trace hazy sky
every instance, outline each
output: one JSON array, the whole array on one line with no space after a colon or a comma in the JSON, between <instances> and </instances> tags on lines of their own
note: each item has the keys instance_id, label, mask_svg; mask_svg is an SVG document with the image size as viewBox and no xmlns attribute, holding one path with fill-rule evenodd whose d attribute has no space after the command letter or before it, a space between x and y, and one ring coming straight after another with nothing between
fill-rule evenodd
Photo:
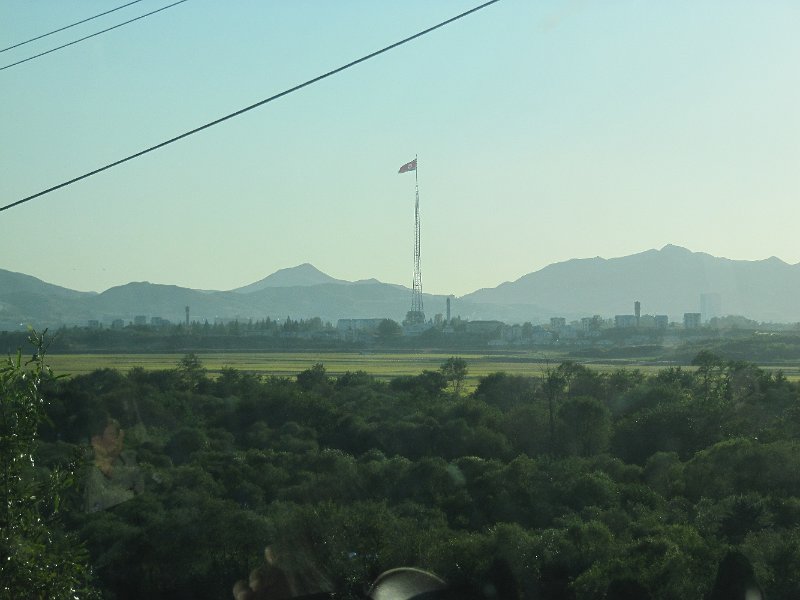
<instances>
[{"instance_id":1,"label":"hazy sky","mask_svg":"<svg viewBox=\"0 0 800 600\"><path fill-rule=\"evenodd\" d=\"M502 0L491 7L360 66L152 154L0 214L0 266L75 289L100 291L135 279L206 289L229 289L253 282L276 270L308 261L337 279L371 278L412 285L414 175L397 175L398 168L418 154L421 202L423 291L459 295L516 278L554 262L576 257L624 255L671 243L730 258L759 259L775 255L790 263L800 262L797 219L800 182L800 5L797 1L568 1ZM192 0L139 22L0 73L0 204L4 205L139 150L295 85L476 5L481 1ZM3 0L0 4L0 48L125 2ZM146 0L106 17L0 55L1 66L170 3Z\"/></svg>"}]
</instances>

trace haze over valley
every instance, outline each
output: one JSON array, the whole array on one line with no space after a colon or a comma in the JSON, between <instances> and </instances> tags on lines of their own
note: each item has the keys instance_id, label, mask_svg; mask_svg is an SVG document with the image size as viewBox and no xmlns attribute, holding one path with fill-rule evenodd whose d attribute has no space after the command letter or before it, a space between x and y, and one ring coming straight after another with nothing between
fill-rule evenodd
<instances>
[{"instance_id":1,"label":"haze over valley","mask_svg":"<svg viewBox=\"0 0 800 600\"><path fill-rule=\"evenodd\" d=\"M557 263L492 288L483 288L460 297L452 297L452 315L471 320L500 320L508 323L545 322L556 315L570 320L597 314L605 318L633 312L633 301L641 301L642 314L662 314L677 322L685 312L700 312L700 295L714 295L717 299L714 316L739 315L762 322L800 322L800 265L790 265L774 257L757 261L732 260L669 245L618 258L583 258ZM136 281L97 293L76 291L46 283L29 275L0 270L0 330L16 330L29 324L39 327L86 324L91 319L107 326L118 318L129 324L136 316L182 322L185 318L185 307L190 307L190 318L197 321L305 318L317 317L334 323L343 318L389 318L400 322L408 310L412 291L406 286L371 279L352 281L333 278L308 263L277 271L256 282L227 291L202 290ZM446 296L423 294L426 317L445 312Z\"/></svg>"}]
</instances>

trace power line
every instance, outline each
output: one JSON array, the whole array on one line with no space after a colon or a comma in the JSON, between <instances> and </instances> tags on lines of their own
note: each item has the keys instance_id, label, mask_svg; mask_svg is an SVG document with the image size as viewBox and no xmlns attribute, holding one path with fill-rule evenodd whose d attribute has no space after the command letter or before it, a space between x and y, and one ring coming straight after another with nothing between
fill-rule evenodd
<instances>
[{"instance_id":1,"label":"power line","mask_svg":"<svg viewBox=\"0 0 800 600\"><path fill-rule=\"evenodd\" d=\"M67 186L144 155L242 114L306 87L416 39L489 6L500 0L491 0L413 35L307 81L253 104L179 135L79 176L4 206L0 207L0 212L6 210Z\"/></svg>"},{"instance_id":2,"label":"power line","mask_svg":"<svg viewBox=\"0 0 800 600\"><path fill-rule=\"evenodd\" d=\"M40 57L62 49L113 30L155 14L182 3L189 0L178 0L178 1L158 9L116 25L65 44L1 67L0 70L4 70Z\"/></svg>"},{"instance_id":3,"label":"power line","mask_svg":"<svg viewBox=\"0 0 800 600\"><path fill-rule=\"evenodd\" d=\"M65 30L111 13L141 1L143 0L135 0L112 9L92 16L76 22L23 41L2 49L0 49L0 53L26 44Z\"/></svg>"}]
</instances>

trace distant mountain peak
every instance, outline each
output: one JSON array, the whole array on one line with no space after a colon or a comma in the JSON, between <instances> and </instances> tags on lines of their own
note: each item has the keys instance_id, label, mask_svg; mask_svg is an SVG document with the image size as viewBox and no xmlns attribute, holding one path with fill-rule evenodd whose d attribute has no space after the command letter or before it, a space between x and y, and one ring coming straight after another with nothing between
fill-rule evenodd
<instances>
[{"instance_id":1,"label":"distant mountain peak","mask_svg":"<svg viewBox=\"0 0 800 600\"><path fill-rule=\"evenodd\" d=\"M667 244L661 248L660 252L666 252L686 254L692 254L692 251L684 247L672 244Z\"/></svg>"},{"instance_id":2,"label":"distant mountain peak","mask_svg":"<svg viewBox=\"0 0 800 600\"><path fill-rule=\"evenodd\" d=\"M96 295L96 292L82 292L48 283L40 279L33 276L3 269L0 268L0 294L7 291L30 292L53 295L59 297L66 297L75 298Z\"/></svg>"},{"instance_id":3,"label":"distant mountain peak","mask_svg":"<svg viewBox=\"0 0 800 600\"><path fill-rule=\"evenodd\" d=\"M343 280L336 279L324 273L309 263L303 263L294 267L281 269L275 272L261 280L234 290L233 291L241 293L249 293L261 290L266 288L285 287L306 287L315 285L335 283L349 283Z\"/></svg>"}]
</instances>

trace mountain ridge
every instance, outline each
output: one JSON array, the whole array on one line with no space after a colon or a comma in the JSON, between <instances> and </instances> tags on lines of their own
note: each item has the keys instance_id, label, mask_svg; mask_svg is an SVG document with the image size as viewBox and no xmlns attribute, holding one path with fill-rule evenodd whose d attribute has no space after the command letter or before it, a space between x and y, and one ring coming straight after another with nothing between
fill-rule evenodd
<instances>
[{"instance_id":1,"label":"mountain ridge","mask_svg":"<svg viewBox=\"0 0 800 600\"><path fill-rule=\"evenodd\" d=\"M666 314L673 320L681 320L683 312L700 312L700 294L719 294L722 314L738 314L761 321L800 322L800 307L795 306L794 298L800 297L800 263L792 265L774 256L754 261L727 259L669 244L662 247L615 258L575 258L555 263L493 287L482 288L453 300L453 314L472 320L495 319L511 322L543 322L556 315L571 319L598 314L605 317L632 313L634 299L641 302L643 314ZM120 318L126 321L139 314L181 321L185 318L185 306L190 306L192 319L216 319L281 317L304 318L316 316L334 322L340 318L370 318L387 317L401 321L409 307L411 290L403 285L386 283L373 278L351 281L333 278L308 263L279 270L258 281L229 291L186 288L174 285L132 282L97 293L73 291L30 276L0 269L0 331L27 322L46 325L85 324L88 319L109 320ZM443 313L447 296L425 294L424 298L427 316Z\"/></svg>"},{"instance_id":2,"label":"mountain ridge","mask_svg":"<svg viewBox=\"0 0 800 600\"><path fill-rule=\"evenodd\" d=\"M230 290L239 293L251 293L269 287L303 287L321 284L322 283L351 283L344 280L334 278L321 271L309 263L303 263L294 267L280 269L260 280L244 286Z\"/></svg>"},{"instance_id":3,"label":"mountain ridge","mask_svg":"<svg viewBox=\"0 0 800 600\"><path fill-rule=\"evenodd\" d=\"M485 288L466 295L461 299L493 304L523 303L532 297L545 306L559 306L564 313L602 314L631 314L634 300L641 300L643 312L664 313L679 321L682 312L700 312L700 295L706 293L720 294L723 300L723 314L740 314L763 320L796 320L800 315L790 298L800 292L800 266L769 258L755 261L729 259L687 249L669 244L658 250L652 249L630 255L608 259L601 258L573 259L553 264L493 288Z\"/></svg>"}]
</instances>

